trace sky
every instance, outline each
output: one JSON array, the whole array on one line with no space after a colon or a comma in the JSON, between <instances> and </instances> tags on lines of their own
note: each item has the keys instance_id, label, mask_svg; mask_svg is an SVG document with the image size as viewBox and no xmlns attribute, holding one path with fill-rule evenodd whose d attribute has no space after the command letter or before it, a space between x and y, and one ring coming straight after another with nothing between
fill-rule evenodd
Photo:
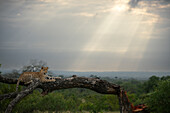
<instances>
[{"instance_id":1,"label":"sky","mask_svg":"<svg viewBox=\"0 0 170 113\"><path fill-rule=\"evenodd\" d=\"M46 61L50 69L64 71L159 71L170 71L170 0L0 0L0 63L4 69L16 69L29 64L30 60L34 59Z\"/></svg>"}]
</instances>

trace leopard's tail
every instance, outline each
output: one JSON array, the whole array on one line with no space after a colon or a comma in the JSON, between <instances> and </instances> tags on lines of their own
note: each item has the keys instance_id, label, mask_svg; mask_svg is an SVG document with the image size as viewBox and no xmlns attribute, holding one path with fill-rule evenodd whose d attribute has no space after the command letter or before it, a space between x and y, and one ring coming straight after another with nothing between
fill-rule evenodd
<instances>
[{"instance_id":1,"label":"leopard's tail","mask_svg":"<svg viewBox=\"0 0 170 113\"><path fill-rule=\"evenodd\" d=\"M18 79L16 87L16 92L18 92L19 82L20 84L20 79Z\"/></svg>"}]
</instances>

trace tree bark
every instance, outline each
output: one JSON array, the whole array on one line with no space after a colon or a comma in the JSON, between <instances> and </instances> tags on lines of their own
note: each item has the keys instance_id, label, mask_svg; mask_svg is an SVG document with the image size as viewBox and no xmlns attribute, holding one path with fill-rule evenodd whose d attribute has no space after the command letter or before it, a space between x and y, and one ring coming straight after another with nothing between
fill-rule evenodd
<instances>
[{"instance_id":1,"label":"tree bark","mask_svg":"<svg viewBox=\"0 0 170 113\"><path fill-rule=\"evenodd\" d=\"M85 88L93 90L99 93L106 94L115 94L117 95L119 91L120 87L119 85L114 84L107 82L107 81L96 78L79 77L69 77L71 78L60 79L56 79L56 81L54 82L44 82L39 84L38 88L40 88L44 90L42 91L47 91L47 89L49 93L50 92L56 90L62 89L75 88ZM6 83L9 84L15 84L17 83L17 79L13 79L4 77L0 75L0 82ZM20 85L24 85L24 83L22 82L20 82Z\"/></svg>"},{"instance_id":2,"label":"tree bark","mask_svg":"<svg viewBox=\"0 0 170 113\"><path fill-rule=\"evenodd\" d=\"M39 81L33 80L35 81L31 83L25 90L18 93L15 99L12 100L9 104L5 112L6 113L11 113L12 110L15 105L23 98L28 95L32 93L33 91L40 83Z\"/></svg>"},{"instance_id":3,"label":"tree bark","mask_svg":"<svg viewBox=\"0 0 170 113\"><path fill-rule=\"evenodd\" d=\"M12 98L17 97L12 101L11 101L6 110L6 113L10 113L15 104L24 97L31 93L36 88L40 88L43 90L42 94L45 95L49 93L47 92L51 92L55 90L73 88L86 88L97 92L103 94L113 94L118 96L119 98L120 112L123 113L132 113L132 108L129 106L130 104L126 95L125 96L122 88L118 85L111 83L108 82L104 80L102 80L98 78L93 78L81 77L73 76L73 77L62 79L56 78L54 82L34 82L25 90L18 93L16 93L16 92L3 95L0 95L0 100L8 98ZM0 82L1 82L9 84L15 84L17 83L17 79L14 79L6 78L0 75ZM21 82L20 86L25 84Z\"/></svg>"}]
</instances>

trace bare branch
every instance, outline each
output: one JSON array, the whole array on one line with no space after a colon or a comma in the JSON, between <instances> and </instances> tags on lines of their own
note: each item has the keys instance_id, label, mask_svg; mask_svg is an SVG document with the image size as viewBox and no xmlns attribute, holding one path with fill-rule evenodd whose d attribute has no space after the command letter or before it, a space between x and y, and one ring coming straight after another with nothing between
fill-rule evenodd
<instances>
[{"instance_id":1,"label":"bare branch","mask_svg":"<svg viewBox=\"0 0 170 113\"><path fill-rule=\"evenodd\" d=\"M15 105L23 98L29 94L31 94L33 91L40 83L39 81L35 81L31 83L25 90L18 93L16 98L11 101L8 106L5 112L6 113L11 113L12 110Z\"/></svg>"}]
</instances>

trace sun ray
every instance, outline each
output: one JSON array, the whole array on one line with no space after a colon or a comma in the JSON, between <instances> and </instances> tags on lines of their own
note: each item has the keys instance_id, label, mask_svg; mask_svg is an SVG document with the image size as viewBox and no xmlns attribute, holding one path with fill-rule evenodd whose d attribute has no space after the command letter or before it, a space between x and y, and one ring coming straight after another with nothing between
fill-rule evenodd
<instances>
[{"instance_id":1,"label":"sun ray","mask_svg":"<svg viewBox=\"0 0 170 113\"><path fill-rule=\"evenodd\" d=\"M110 32L114 33L114 31L115 33L120 26L118 25L122 22L121 21L117 22L117 20L123 20L124 17L125 19L125 14L124 16L120 15L120 13L115 12L111 10L110 14L109 14L103 22L94 33L94 35L92 37L84 47L82 50L81 56L80 54L79 57L71 67L74 68L78 67L79 68L83 67L82 68L86 65L89 65L87 64L88 62L89 56L94 53L92 52L108 51L104 48L102 48L101 44L106 37L105 35L109 33ZM122 52L122 50L120 50L121 52ZM80 70L79 70L77 71L82 71ZM123 53L124 51L123 49ZM110 50L109 51L110 53Z\"/></svg>"},{"instance_id":2,"label":"sun ray","mask_svg":"<svg viewBox=\"0 0 170 113\"><path fill-rule=\"evenodd\" d=\"M117 63L110 64L110 66L108 70L112 71L115 70L119 71L122 69L128 70L125 64L128 60L128 59L132 59L133 61L128 61L133 63L134 63L133 66L134 70L136 69L138 64L142 58L148 41L150 37L151 32L152 34L153 25L149 25L145 23L143 23L144 19L148 18L150 19L147 14L145 15L146 10L137 10L129 12L128 9L128 3L127 1L122 3L119 2L114 5L107 17L106 17L98 28L91 37L91 39L86 44L82 50L82 52L76 60L72 67L73 68L80 69L77 71L82 71L90 65L92 65L90 61L91 55L92 57L94 53L98 52L102 53L103 52L108 52L114 54L119 54L120 57L118 61L116 61ZM111 37L106 36L111 33ZM117 40L121 41L120 42L116 43ZM132 68L130 65L128 69ZM94 70L95 72L95 68L91 70ZM151 17L152 19L152 14Z\"/></svg>"}]
</instances>

